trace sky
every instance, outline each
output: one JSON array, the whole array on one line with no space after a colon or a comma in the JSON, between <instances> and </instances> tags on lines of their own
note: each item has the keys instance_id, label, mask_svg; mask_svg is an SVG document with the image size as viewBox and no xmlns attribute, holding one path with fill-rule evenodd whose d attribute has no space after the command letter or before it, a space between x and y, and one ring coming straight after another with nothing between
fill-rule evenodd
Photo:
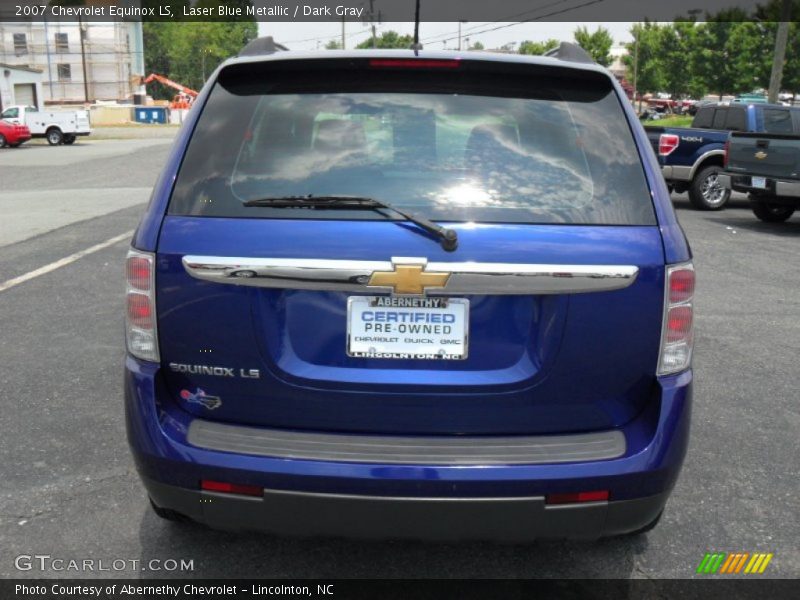
<instances>
[{"instance_id":1,"label":"sky","mask_svg":"<svg viewBox=\"0 0 800 600\"><path fill-rule=\"evenodd\" d=\"M470 39L469 44L480 41L486 49L499 47L510 42L520 42L525 40L540 41L552 38L564 41L573 41L573 31L580 26L586 26L593 32L599 25L608 29L617 45L627 42L632 39L628 31L633 23L627 22L582 23L570 22L548 22L511 24L494 22L472 23L462 23L462 36ZM259 36L269 35L292 50L313 50L323 47L330 39L341 39L341 22L283 22L279 23L259 22ZM420 39L426 49L456 49L458 44L458 22L423 22L420 27ZM371 37L369 26L360 22L348 22L345 30L347 49ZM413 23L392 22L377 25L378 36L383 31L393 30L403 34L413 34ZM497 26L510 25L493 31L480 32Z\"/></svg>"}]
</instances>

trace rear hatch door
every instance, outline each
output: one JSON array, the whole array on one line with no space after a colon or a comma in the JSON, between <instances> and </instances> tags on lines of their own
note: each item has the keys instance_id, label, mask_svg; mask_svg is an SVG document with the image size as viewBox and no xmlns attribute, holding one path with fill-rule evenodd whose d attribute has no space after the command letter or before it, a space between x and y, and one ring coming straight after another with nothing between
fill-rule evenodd
<instances>
[{"instance_id":1,"label":"rear hatch door","mask_svg":"<svg viewBox=\"0 0 800 600\"><path fill-rule=\"evenodd\" d=\"M226 67L210 95L187 151L160 235L157 272L159 333L165 380L176 402L207 419L295 429L418 434L499 434L592 431L620 426L634 417L652 397L662 321L664 265L662 242L638 154L614 87L605 74L579 71L568 79L557 68L474 61L435 61L410 67L403 61L363 59L271 62ZM246 206L251 200L330 194L378 197L458 231L458 249L448 253L433 236L389 210L312 209L297 207Z\"/></svg>"}]
</instances>

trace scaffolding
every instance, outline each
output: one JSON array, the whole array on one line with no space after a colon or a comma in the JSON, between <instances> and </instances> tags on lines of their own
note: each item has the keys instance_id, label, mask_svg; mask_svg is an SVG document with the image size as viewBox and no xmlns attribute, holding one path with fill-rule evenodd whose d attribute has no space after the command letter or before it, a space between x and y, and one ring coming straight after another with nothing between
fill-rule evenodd
<instances>
[{"instance_id":1,"label":"scaffolding","mask_svg":"<svg viewBox=\"0 0 800 600\"><path fill-rule=\"evenodd\" d=\"M0 62L40 69L44 72L42 88L46 103L90 103L100 100L112 101L129 100L139 89L137 81L144 73L141 22L76 22L22 22L18 23L0 22Z\"/></svg>"}]
</instances>

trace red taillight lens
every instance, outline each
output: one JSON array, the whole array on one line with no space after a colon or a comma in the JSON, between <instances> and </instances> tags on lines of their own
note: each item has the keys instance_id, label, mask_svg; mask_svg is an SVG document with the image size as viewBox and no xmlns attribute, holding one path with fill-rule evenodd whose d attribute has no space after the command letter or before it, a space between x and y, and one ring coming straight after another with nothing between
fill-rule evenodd
<instances>
[{"instance_id":1,"label":"red taillight lens","mask_svg":"<svg viewBox=\"0 0 800 600\"><path fill-rule=\"evenodd\" d=\"M126 261L126 333L127 347L130 354L140 359L155 362L159 361L159 352L157 336L154 281L154 270L155 258L153 254L131 249L128 254Z\"/></svg>"},{"instance_id":2,"label":"red taillight lens","mask_svg":"<svg viewBox=\"0 0 800 600\"><path fill-rule=\"evenodd\" d=\"M150 289L150 282L151 278L150 263L149 259L138 257L131 257L127 259L127 280L130 286L138 290L147 291Z\"/></svg>"},{"instance_id":3,"label":"red taillight lens","mask_svg":"<svg viewBox=\"0 0 800 600\"><path fill-rule=\"evenodd\" d=\"M695 285L695 273L691 263L667 267L663 330L658 371L660 375L680 372L690 366L693 342L693 300Z\"/></svg>"},{"instance_id":4,"label":"red taillight lens","mask_svg":"<svg viewBox=\"0 0 800 600\"><path fill-rule=\"evenodd\" d=\"M680 140L679 135L669 134L661 134L659 140L659 155L663 156L667 156L677 148L679 144Z\"/></svg>"},{"instance_id":5,"label":"red taillight lens","mask_svg":"<svg viewBox=\"0 0 800 600\"><path fill-rule=\"evenodd\" d=\"M263 488L257 486L236 484L211 480L201 480L201 489L207 491L253 496L259 497L263 495Z\"/></svg>"},{"instance_id":6,"label":"red taillight lens","mask_svg":"<svg viewBox=\"0 0 800 600\"><path fill-rule=\"evenodd\" d=\"M667 317L666 338L667 343L682 341L686 340L691 331L693 319L693 310L691 306L687 305L682 305L668 309Z\"/></svg>"},{"instance_id":7,"label":"red taillight lens","mask_svg":"<svg viewBox=\"0 0 800 600\"><path fill-rule=\"evenodd\" d=\"M129 323L135 327L148 330L153 328L153 311L149 297L143 294L131 293L127 297L127 310Z\"/></svg>"},{"instance_id":8,"label":"red taillight lens","mask_svg":"<svg viewBox=\"0 0 800 600\"><path fill-rule=\"evenodd\" d=\"M670 273L669 282L669 304L675 304L685 302L691 299L694 293L695 275L693 270L685 269L683 270L675 270Z\"/></svg>"},{"instance_id":9,"label":"red taillight lens","mask_svg":"<svg viewBox=\"0 0 800 600\"><path fill-rule=\"evenodd\" d=\"M609 498L609 490L599 490L593 491L570 493L548 494L546 497L546 504L561 504L586 502L607 501Z\"/></svg>"},{"instance_id":10,"label":"red taillight lens","mask_svg":"<svg viewBox=\"0 0 800 600\"><path fill-rule=\"evenodd\" d=\"M731 140L727 140L725 143L724 147L723 162L723 168L727 169L729 157L730 141Z\"/></svg>"},{"instance_id":11,"label":"red taillight lens","mask_svg":"<svg viewBox=\"0 0 800 600\"><path fill-rule=\"evenodd\" d=\"M441 60L419 59L371 59L368 65L372 68L391 68L406 69L447 68L457 68L461 65L459 60Z\"/></svg>"}]
</instances>

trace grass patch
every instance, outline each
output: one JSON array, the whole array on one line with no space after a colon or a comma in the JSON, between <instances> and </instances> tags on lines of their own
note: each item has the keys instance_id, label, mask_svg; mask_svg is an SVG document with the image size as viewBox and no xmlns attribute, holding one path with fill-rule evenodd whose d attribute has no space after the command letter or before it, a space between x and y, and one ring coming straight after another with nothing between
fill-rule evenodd
<instances>
[{"instance_id":1,"label":"grass patch","mask_svg":"<svg viewBox=\"0 0 800 600\"><path fill-rule=\"evenodd\" d=\"M690 127L694 117L686 115L688 116L670 116L655 120L651 120L641 121L645 125L671 127L686 128Z\"/></svg>"}]
</instances>

